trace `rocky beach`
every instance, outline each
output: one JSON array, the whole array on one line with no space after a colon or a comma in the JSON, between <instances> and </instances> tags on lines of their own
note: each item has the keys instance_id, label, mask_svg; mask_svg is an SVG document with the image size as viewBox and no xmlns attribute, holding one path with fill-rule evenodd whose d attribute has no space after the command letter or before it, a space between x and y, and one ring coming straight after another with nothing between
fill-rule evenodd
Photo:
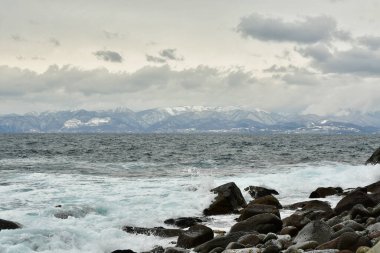
<instances>
[{"instance_id":1,"label":"rocky beach","mask_svg":"<svg viewBox=\"0 0 380 253\"><path fill-rule=\"evenodd\" d=\"M210 190L215 195L214 199L204 211L202 217L176 217L165 220L163 226L150 228L125 225L121 229L126 233L147 235L147 241L151 237L169 238L172 246L166 247L158 246L147 252L156 253L184 253L188 252L211 253L299 253L303 252L318 253L375 253L380 252L380 181L367 185L359 185L355 188L345 189L336 185L329 187L319 187L310 193L309 200L286 205L282 205L276 197L280 193L276 190L260 186L247 186L244 190L253 198L247 202L243 196L241 189L233 182L226 183ZM219 215L229 215L236 217L233 225L223 230L216 230L204 225ZM0 230L22 229L23 225L13 221L0 219ZM372 166L380 163L380 148L364 163ZM58 211L54 216L58 219L67 219L79 214L74 212ZM335 206L323 199L329 196L338 196L339 200ZM111 253L135 252L133 248L115 250ZM56 210L62 209L62 205L56 205ZM281 217L285 212L287 217Z\"/></svg>"}]
</instances>

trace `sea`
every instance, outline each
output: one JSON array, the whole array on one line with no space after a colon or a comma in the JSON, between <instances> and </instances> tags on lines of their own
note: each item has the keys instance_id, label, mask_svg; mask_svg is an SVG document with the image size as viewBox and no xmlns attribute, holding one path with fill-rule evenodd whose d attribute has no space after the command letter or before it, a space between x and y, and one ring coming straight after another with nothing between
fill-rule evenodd
<instances>
[{"instance_id":1,"label":"sea","mask_svg":"<svg viewBox=\"0 0 380 253\"><path fill-rule=\"evenodd\" d=\"M108 253L118 249L130 249L137 252L148 251L159 245L164 247L173 246L177 238L161 238L152 236L129 234L121 230L124 225L144 227L167 226L162 222L169 218L202 216L202 212L215 197L210 191L213 187L229 182L235 182L248 202L251 198L244 188L251 185L273 188L279 192L278 199L284 205L306 200L312 191L321 186L337 186L348 188L366 185L380 180L380 166L364 165L367 159L380 144L380 135L275 134L267 135L233 134L5 134L0 136L0 218L17 222L23 225L22 229L0 231L0 253L55 252L79 252ZM205 224L213 229L227 231L234 222L236 215L211 216ZM338 196L326 198L333 207L339 200ZM282 210L282 217L290 216L290 211ZM67 219L61 219L63 214L68 214Z\"/></svg>"}]
</instances>

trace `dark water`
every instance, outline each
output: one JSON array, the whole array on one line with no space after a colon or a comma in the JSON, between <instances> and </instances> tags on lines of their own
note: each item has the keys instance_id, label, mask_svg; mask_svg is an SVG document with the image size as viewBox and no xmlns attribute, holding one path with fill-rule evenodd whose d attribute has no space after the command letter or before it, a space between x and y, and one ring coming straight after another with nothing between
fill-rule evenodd
<instances>
[{"instance_id":1,"label":"dark water","mask_svg":"<svg viewBox=\"0 0 380 253\"><path fill-rule=\"evenodd\" d=\"M266 169L278 165L287 165L303 163L337 162L355 165L362 164L380 144L380 135L251 135L229 134L108 134L15 134L13 135L0 135L0 170L4 172L12 170L40 172L94 174L113 174L117 176L137 176L149 173L153 176L163 176L175 173L178 168L188 169L211 169L236 173L246 170Z\"/></svg>"}]
</instances>

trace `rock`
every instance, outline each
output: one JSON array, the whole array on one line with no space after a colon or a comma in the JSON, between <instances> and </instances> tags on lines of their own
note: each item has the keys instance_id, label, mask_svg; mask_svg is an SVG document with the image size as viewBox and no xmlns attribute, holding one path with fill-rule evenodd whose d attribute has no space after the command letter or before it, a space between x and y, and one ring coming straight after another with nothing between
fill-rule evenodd
<instances>
[{"instance_id":1,"label":"rock","mask_svg":"<svg viewBox=\"0 0 380 253\"><path fill-rule=\"evenodd\" d=\"M319 243L315 241L305 241L307 242L302 242L295 244L297 245L291 246L294 247L297 249L307 250L314 249L319 245Z\"/></svg>"},{"instance_id":2,"label":"rock","mask_svg":"<svg viewBox=\"0 0 380 253\"><path fill-rule=\"evenodd\" d=\"M268 196L265 196L258 198L255 199L248 204L248 206L254 205L254 204L271 205L277 207L279 210L280 208L281 210L282 206L276 197L275 197L271 195L266 195Z\"/></svg>"},{"instance_id":3,"label":"rock","mask_svg":"<svg viewBox=\"0 0 380 253\"><path fill-rule=\"evenodd\" d=\"M177 245L178 247L187 248L192 248L197 246L214 238L214 234L211 228L207 227L203 225L195 225L190 227L187 231L183 231L179 236L177 241Z\"/></svg>"},{"instance_id":4,"label":"rock","mask_svg":"<svg viewBox=\"0 0 380 253\"><path fill-rule=\"evenodd\" d=\"M255 234L248 234L239 238L237 242L247 246L255 246L261 242L261 240L259 236Z\"/></svg>"},{"instance_id":5,"label":"rock","mask_svg":"<svg viewBox=\"0 0 380 253\"><path fill-rule=\"evenodd\" d=\"M239 232L235 233L230 233L227 235L213 238L213 239L198 246L193 249L196 252L204 253L208 253L209 252L215 248L220 247L224 249L230 242L235 242L241 237L244 235L245 235L245 233Z\"/></svg>"},{"instance_id":6,"label":"rock","mask_svg":"<svg viewBox=\"0 0 380 253\"><path fill-rule=\"evenodd\" d=\"M290 235L292 237L296 236L298 232L298 229L294 226L286 226L284 227L283 227L281 231L278 233L281 235Z\"/></svg>"},{"instance_id":7,"label":"rock","mask_svg":"<svg viewBox=\"0 0 380 253\"><path fill-rule=\"evenodd\" d=\"M343 193L343 189L340 187L320 187L318 188L310 194L309 198L324 198L327 196L329 196L337 194L341 194Z\"/></svg>"},{"instance_id":8,"label":"rock","mask_svg":"<svg viewBox=\"0 0 380 253\"><path fill-rule=\"evenodd\" d=\"M360 224L355 221L351 220L347 220L347 221L342 222L343 227L350 228L351 228L355 231L362 231L366 228L364 226Z\"/></svg>"},{"instance_id":9,"label":"rock","mask_svg":"<svg viewBox=\"0 0 380 253\"><path fill-rule=\"evenodd\" d=\"M203 220L199 218L193 217L179 217L181 218L169 219L165 220L164 223L168 225L173 225L182 228L186 228L197 224L198 223L203 222Z\"/></svg>"},{"instance_id":10,"label":"rock","mask_svg":"<svg viewBox=\"0 0 380 253\"><path fill-rule=\"evenodd\" d=\"M6 220L0 219L0 232L1 230L18 229L23 227L19 224L15 222Z\"/></svg>"},{"instance_id":11,"label":"rock","mask_svg":"<svg viewBox=\"0 0 380 253\"><path fill-rule=\"evenodd\" d=\"M380 231L380 222L373 224L366 228L366 230L370 233L377 232L375 231Z\"/></svg>"},{"instance_id":12,"label":"rock","mask_svg":"<svg viewBox=\"0 0 380 253\"><path fill-rule=\"evenodd\" d=\"M354 218L358 215L365 217L369 217L370 216L370 212L361 204L358 204L356 205L351 209L350 214L352 218Z\"/></svg>"},{"instance_id":13,"label":"rock","mask_svg":"<svg viewBox=\"0 0 380 253\"><path fill-rule=\"evenodd\" d=\"M376 182L371 184L364 187L366 188L368 192L375 193L376 193L380 192L380 181L378 181Z\"/></svg>"},{"instance_id":14,"label":"rock","mask_svg":"<svg viewBox=\"0 0 380 253\"><path fill-rule=\"evenodd\" d=\"M352 228L348 227L343 227L343 228L332 234L331 239L333 239L337 238L343 234L347 232L355 232Z\"/></svg>"},{"instance_id":15,"label":"rock","mask_svg":"<svg viewBox=\"0 0 380 253\"><path fill-rule=\"evenodd\" d=\"M226 184L222 185L211 190L212 191L217 194L214 200L210 205L210 206L203 211L204 215L209 215L228 214L233 212L242 206L243 208L246 206L246 202L240 190L235 183L231 182Z\"/></svg>"},{"instance_id":16,"label":"rock","mask_svg":"<svg viewBox=\"0 0 380 253\"><path fill-rule=\"evenodd\" d=\"M311 220L306 217L305 218L302 214L295 212L297 213L295 213L284 219L283 220L283 225L286 226L290 226L295 227L299 230L303 228L306 224L308 224Z\"/></svg>"},{"instance_id":17,"label":"rock","mask_svg":"<svg viewBox=\"0 0 380 253\"><path fill-rule=\"evenodd\" d=\"M247 219L258 214L267 213L271 213L279 217L280 219L280 213L278 209L274 206L270 205L256 204L251 204L242 210L241 213L240 217L236 220L241 221L242 221Z\"/></svg>"},{"instance_id":18,"label":"rock","mask_svg":"<svg viewBox=\"0 0 380 253\"><path fill-rule=\"evenodd\" d=\"M224 248L220 247L216 247L218 248L215 248L208 253L220 253L224 251Z\"/></svg>"},{"instance_id":19,"label":"rock","mask_svg":"<svg viewBox=\"0 0 380 253\"><path fill-rule=\"evenodd\" d=\"M289 209L300 209L304 211L307 210L320 210L328 212L332 211L332 209L329 203L324 201L316 200L312 200L308 201L305 201L299 202L289 205L284 208Z\"/></svg>"},{"instance_id":20,"label":"rock","mask_svg":"<svg viewBox=\"0 0 380 253\"><path fill-rule=\"evenodd\" d=\"M376 217L380 216L380 204L378 204L371 210L370 214L372 217Z\"/></svg>"},{"instance_id":21,"label":"rock","mask_svg":"<svg viewBox=\"0 0 380 253\"><path fill-rule=\"evenodd\" d=\"M263 241L266 242L270 240L276 239L274 240L278 239L277 235L273 233L268 233L265 237Z\"/></svg>"},{"instance_id":22,"label":"rock","mask_svg":"<svg viewBox=\"0 0 380 253\"><path fill-rule=\"evenodd\" d=\"M362 237L361 237L357 234L353 232L346 232L337 238L323 244L317 247L317 249L333 249L346 250L350 250L354 252L356 251L358 247L363 246L370 246L370 242L368 238Z\"/></svg>"},{"instance_id":23,"label":"rock","mask_svg":"<svg viewBox=\"0 0 380 253\"><path fill-rule=\"evenodd\" d=\"M243 249L232 249L224 250L223 253L263 253L262 249L256 248L245 248Z\"/></svg>"},{"instance_id":24,"label":"rock","mask_svg":"<svg viewBox=\"0 0 380 253\"><path fill-rule=\"evenodd\" d=\"M259 214L245 220L237 223L231 227L230 232L249 232L256 231L260 233L266 233L273 232L275 233L281 230L282 226L282 222L277 216L273 214L266 213L264 214Z\"/></svg>"},{"instance_id":25,"label":"rock","mask_svg":"<svg viewBox=\"0 0 380 253\"><path fill-rule=\"evenodd\" d=\"M110 252L113 253L137 253L132 250L128 249L126 250L117 250Z\"/></svg>"},{"instance_id":26,"label":"rock","mask_svg":"<svg viewBox=\"0 0 380 253\"><path fill-rule=\"evenodd\" d=\"M331 227L324 222L322 221L313 221L309 223L300 231L299 231L298 235L295 237L294 242L297 243L309 241L315 241L319 243L320 244L324 243L330 240L330 238L333 233L333 231Z\"/></svg>"},{"instance_id":27,"label":"rock","mask_svg":"<svg viewBox=\"0 0 380 253\"><path fill-rule=\"evenodd\" d=\"M362 191L358 190L354 190L354 191L350 193L342 199L339 201L334 210L338 214L342 213L343 211L350 210L357 204L361 204L365 207L371 207L375 206L376 203L368 196L368 194Z\"/></svg>"},{"instance_id":28,"label":"rock","mask_svg":"<svg viewBox=\"0 0 380 253\"><path fill-rule=\"evenodd\" d=\"M370 157L365 163L365 165L370 164L374 165L379 163L380 161L380 148L379 148L377 149L376 149L372 155Z\"/></svg>"},{"instance_id":29,"label":"rock","mask_svg":"<svg viewBox=\"0 0 380 253\"><path fill-rule=\"evenodd\" d=\"M169 229L161 227L150 228L146 228L129 226L125 226L121 229L124 231L128 233L140 234L151 235L162 237L173 237L178 236L182 234L183 230L179 229Z\"/></svg>"},{"instance_id":30,"label":"rock","mask_svg":"<svg viewBox=\"0 0 380 253\"><path fill-rule=\"evenodd\" d=\"M165 249L164 253L188 253L191 251L178 247L169 247Z\"/></svg>"},{"instance_id":31,"label":"rock","mask_svg":"<svg viewBox=\"0 0 380 253\"><path fill-rule=\"evenodd\" d=\"M279 253L281 249L278 247L274 245L271 245L267 247L261 252L266 253Z\"/></svg>"},{"instance_id":32,"label":"rock","mask_svg":"<svg viewBox=\"0 0 380 253\"><path fill-rule=\"evenodd\" d=\"M366 246L360 246L356 251L356 253L367 253L365 252L369 251L370 248Z\"/></svg>"},{"instance_id":33,"label":"rock","mask_svg":"<svg viewBox=\"0 0 380 253\"><path fill-rule=\"evenodd\" d=\"M276 190L258 186L250 186L243 189L246 191L254 198L258 198L269 195L273 194L275 195L279 195L279 194Z\"/></svg>"},{"instance_id":34,"label":"rock","mask_svg":"<svg viewBox=\"0 0 380 253\"><path fill-rule=\"evenodd\" d=\"M237 242L231 242L227 245L226 250L231 249L240 249L245 248L245 245L241 244Z\"/></svg>"},{"instance_id":35,"label":"rock","mask_svg":"<svg viewBox=\"0 0 380 253\"><path fill-rule=\"evenodd\" d=\"M326 221L327 224L332 227L344 221L343 220L340 216L335 216Z\"/></svg>"}]
</instances>

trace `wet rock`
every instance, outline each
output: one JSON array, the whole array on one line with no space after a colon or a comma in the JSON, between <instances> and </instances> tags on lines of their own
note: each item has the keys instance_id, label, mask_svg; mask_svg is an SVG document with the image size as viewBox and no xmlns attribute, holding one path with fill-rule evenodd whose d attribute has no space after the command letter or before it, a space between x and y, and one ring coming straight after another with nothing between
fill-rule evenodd
<instances>
[{"instance_id":1,"label":"wet rock","mask_svg":"<svg viewBox=\"0 0 380 253\"><path fill-rule=\"evenodd\" d=\"M240 249L245 248L245 245L242 244L237 242L231 242L227 245L226 250L231 249Z\"/></svg>"},{"instance_id":2,"label":"wet rock","mask_svg":"<svg viewBox=\"0 0 380 253\"><path fill-rule=\"evenodd\" d=\"M191 252L189 250L178 247L169 247L165 249L164 253L187 253Z\"/></svg>"},{"instance_id":3,"label":"wet rock","mask_svg":"<svg viewBox=\"0 0 380 253\"><path fill-rule=\"evenodd\" d=\"M380 148L379 148L374 151L374 152L365 163L365 165L370 164L374 165L379 163L380 161Z\"/></svg>"},{"instance_id":4,"label":"wet rock","mask_svg":"<svg viewBox=\"0 0 380 253\"><path fill-rule=\"evenodd\" d=\"M178 236L182 234L183 230L179 229L169 229L161 227L147 228L137 227L129 226L125 226L121 229L124 231L128 233L139 234L152 235L162 237L173 237Z\"/></svg>"},{"instance_id":5,"label":"wet rock","mask_svg":"<svg viewBox=\"0 0 380 253\"><path fill-rule=\"evenodd\" d=\"M173 225L182 228L186 228L197 224L198 223L203 222L203 220L199 218L195 217L179 217L181 218L169 219L165 220L164 223L168 225Z\"/></svg>"},{"instance_id":6,"label":"wet rock","mask_svg":"<svg viewBox=\"0 0 380 253\"><path fill-rule=\"evenodd\" d=\"M190 227L187 231L183 231L179 236L177 242L177 246L184 248L192 248L197 246L214 238L214 234L211 228L207 227L203 225L195 225Z\"/></svg>"},{"instance_id":7,"label":"wet rock","mask_svg":"<svg viewBox=\"0 0 380 253\"><path fill-rule=\"evenodd\" d=\"M241 237L244 235L245 235L245 233L239 232L235 233L229 233L228 235L217 237L194 248L194 251L197 252L203 253L207 253L214 249L218 247L220 247L224 249L230 242L235 242Z\"/></svg>"},{"instance_id":8,"label":"wet rock","mask_svg":"<svg viewBox=\"0 0 380 253\"><path fill-rule=\"evenodd\" d=\"M15 222L6 220L0 219L0 231L3 230L14 229L18 229L22 227L21 225Z\"/></svg>"},{"instance_id":9,"label":"wet rock","mask_svg":"<svg viewBox=\"0 0 380 253\"><path fill-rule=\"evenodd\" d=\"M211 190L213 192L217 195L214 200L211 205L202 212L206 215L211 215L226 214L231 213L240 208L246 206L246 202L240 190L235 183L232 182L222 185Z\"/></svg>"},{"instance_id":10,"label":"wet rock","mask_svg":"<svg viewBox=\"0 0 380 253\"><path fill-rule=\"evenodd\" d=\"M333 231L331 227L324 222L322 221L313 221L309 223L303 228L303 229L299 231L298 235L295 237L294 242L297 243L309 241L316 241L320 244L324 243L330 240L330 238L333 233Z\"/></svg>"},{"instance_id":11,"label":"wet rock","mask_svg":"<svg viewBox=\"0 0 380 253\"><path fill-rule=\"evenodd\" d=\"M303 228L306 224L308 224L311 220L306 217L305 216L301 214L296 212L297 213L295 213L284 219L283 220L283 225L286 226L290 226L295 227L299 230Z\"/></svg>"},{"instance_id":12,"label":"wet rock","mask_svg":"<svg viewBox=\"0 0 380 253\"><path fill-rule=\"evenodd\" d=\"M271 205L277 207L279 210L280 208L281 210L282 206L278 200L277 198L272 195L268 195L266 196L265 196L258 198L255 199L248 204L248 206L254 205L254 204Z\"/></svg>"},{"instance_id":13,"label":"wet rock","mask_svg":"<svg viewBox=\"0 0 380 253\"><path fill-rule=\"evenodd\" d=\"M370 214L372 217L376 217L380 216L380 204L378 204L371 210Z\"/></svg>"},{"instance_id":14,"label":"wet rock","mask_svg":"<svg viewBox=\"0 0 380 253\"><path fill-rule=\"evenodd\" d=\"M248 234L239 238L237 242L247 246L255 246L261 242L261 240L259 236L255 234Z\"/></svg>"},{"instance_id":15,"label":"wet rock","mask_svg":"<svg viewBox=\"0 0 380 253\"><path fill-rule=\"evenodd\" d=\"M347 220L347 221L342 222L343 227L350 228L351 228L355 231L361 231L365 229L365 227L364 226L360 224L355 221L351 220Z\"/></svg>"},{"instance_id":16,"label":"wet rock","mask_svg":"<svg viewBox=\"0 0 380 253\"><path fill-rule=\"evenodd\" d=\"M340 216L335 216L326 221L327 224L332 227L344 221L343 220Z\"/></svg>"},{"instance_id":17,"label":"wet rock","mask_svg":"<svg viewBox=\"0 0 380 253\"><path fill-rule=\"evenodd\" d=\"M265 237L263 241L266 242L270 240L276 239L274 240L278 239L277 235L273 233L268 233Z\"/></svg>"},{"instance_id":18,"label":"wet rock","mask_svg":"<svg viewBox=\"0 0 380 253\"><path fill-rule=\"evenodd\" d=\"M302 242L295 244L297 245L291 246L294 247L297 249L307 250L314 249L319 245L319 243L315 241L305 241L307 242Z\"/></svg>"},{"instance_id":19,"label":"wet rock","mask_svg":"<svg viewBox=\"0 0 380 253\"><path fill-rule=\"evenodd\" d=\"M269 213L271 213L279 217L280 219L280 213L278 209L274 206L270 205L256 204L250 204L250 205L243 209L240 216L237 220L240 221L246 220L247 219L258 214Z\"/></svg>"},{"instance_id":20,"label":"wet rock","mask_svg":"<svg viewBox=\"0 0 380 253\"><path fill-rule=\"evenodd\" d=\"M309 201L305 201L299 202L289 205L284 208L288 209L292 209L294 210L296 209L300 209L304 211L307 210L320 210L328 212L332 211L332 209L329 203L325 201L315 200L311 200Z\"/></svg>"},{"instance_id":21,"label":"wet rock","mask_svg":"<svg viewBox=\"0 0 380 253\"><path fill-rule=\"evenodd\" d=\"M362 204L365 207L371 207L375 206L376 203L370 197L368 194L360 190L354 190L354 191L350 193L342 199L339 201L334 210L338 214L342 213L344 211L351 210L354 206L358 204Z\"/></svg>"},{"instance_id":22,"label":"wet rock","mask_svg":"<svg viewBox=\"0 0 380 253\"><path fill-rule=\"evenodd\" d=\"M254 198L259 198L265 196L274 194L275 195L279 195L279 194L276 190L263 187L257 186L250 186L243 189L246 191Z\"/></svg>"},{"instance_id":23,"label":"wet rock","mask_svg":"<svg viewBox=\"0 0 380 253\"><path fill-rule=\"evenodd\" d=\"M376 193L380 192L380 181L376 182L366 186L364 187L366 188L368 192L375 193Z\"/></svg>"},{"instance_id":24,"label":"wet rock","mask_svg":"<svg viewBox=\"0 0 380 253\"><path fill-rule=\"evenodd\" d=\"M223 253L263 253L262 249L256 248L245 248L243 249L232 249L224 250Z\"/></svg>"},{"instance_id":25,"label":"wet rock","mask_svg":"<svg viewBox=\"0 0 380 253\"><path fill-rule=\"evenodd\" d=\"M155 246L153 249L147 252L141 252L144 253L164 253L165 249L161 246Z\"/></svg>"},{"instance_id":26,"label":"wet rock","mask_svg":"<svg viewBox=\"0 0 380 253\"><path fill-rule=\"evenodd\" d=\"M278 232L281 230L282 226L282 222L276 215L267 213L265 214L260 214L247 219L243 221L239 222L232 226L230 232L249 232L256 231L260 233Z\"/></svg>"},{"instance_id":27,"label":"wet rock","mask_svg":"<svg viewBox=\"0 0 380 253\"><path fill-rule=\"evenodd\" d=\"M286 226L284 227L283 227L281 231L278 233L281 235L290 235L292 237L296 236L298 233L298 229L294 226Z\"/></svg>"},{"instance_id":28,"label":"wet rock","mask_svg":"<svg viewBox=\"0 0 380 253\"><path fill-rule=\"evenodd\" d=\"M343 189L340 187L320 187L318 188L310 194L309 198L324 198L327 196L329 196L337 194L341 194L343 193Z\"/></svg>"}]
</instances>

